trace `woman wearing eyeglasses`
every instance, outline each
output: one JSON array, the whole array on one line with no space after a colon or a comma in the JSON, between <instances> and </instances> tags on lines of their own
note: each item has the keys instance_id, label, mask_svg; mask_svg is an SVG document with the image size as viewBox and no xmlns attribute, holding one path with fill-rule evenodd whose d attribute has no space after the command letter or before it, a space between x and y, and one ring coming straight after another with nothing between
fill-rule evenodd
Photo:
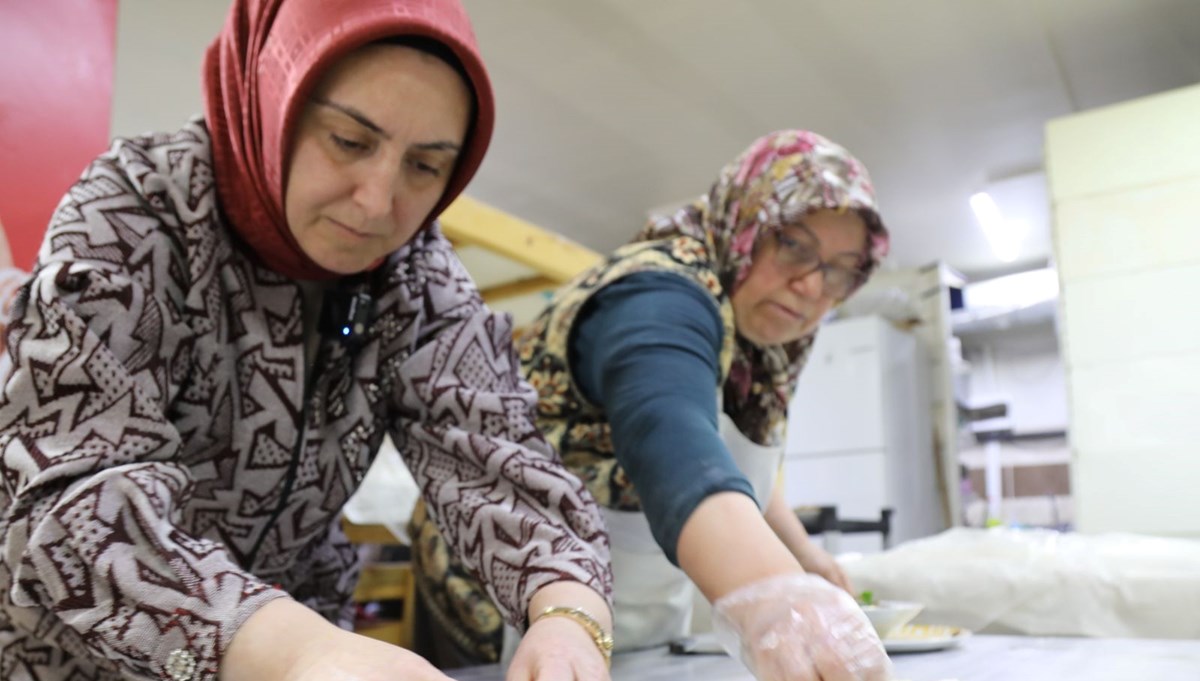
<instances>
[{"instance_id":1,"label":"woman wearing eyeglasses","mask_svg":"<svg viewBox=\"0 0 1200 681\"><path fill-rule=\"evenodd\" d=\"M617 650L660 645L688 632L694 583L714 606L714 621L730 652L740 656L760 679L889 679L887 659L878 640L850 595L847 577L829 555L813 543L783 499L778 481L788 403L822 317L864 283L886 251L888 241L865 168L840 146L812 132L788 130L764 136L723 169L708 194L670 216L655 217L633 241L559 292L519 346L523 370L539 394L538 425L603 507L610 534L615 585L615 642Z\"/></svg>"}]
</instances>

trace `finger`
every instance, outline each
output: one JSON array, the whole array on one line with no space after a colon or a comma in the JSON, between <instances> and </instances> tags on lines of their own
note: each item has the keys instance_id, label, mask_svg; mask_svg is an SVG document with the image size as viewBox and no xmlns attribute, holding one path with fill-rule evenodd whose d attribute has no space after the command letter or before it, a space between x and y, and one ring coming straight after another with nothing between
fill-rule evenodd
<instances>
[{"instance_id":1,"label":"finger","mask_svg":"<svg viewBox=\"0 0 1200 681\"><path fill-rule=\"evenodd\" d=\"M606 665L599 666L586 664L576 663L569 678L573 681L612 681L610 673Z\"/></svg>"},{"instance_id":2,"label":"finger","mask_svg":"<svg viewBox=\"0 0 1200 681\"><path fill-rule=\"evenodd\" d=\"M530 681L592 681L577 675L571 665L564 660L556 659L544 659L529 676Z\"/></svg>"},{"instance_id":3,"label":"finger","mask_svg":"<svg viewBox=\"0 0 1200 681\"><path fill-rule=\"evenodd\" d=\"M525 662L525 656L521 655L517 655L510 664L505 675L505 681L532 681L533 677L533 672L529 665Z\"/></svg>"},{"instance_id":4,"label":"finger","mask_svg":"<svg viewBox=\"0 0 1200 681\"><path fill-rule=\"evenodd\" d=\"M822 680L803 641L795 641L788 645L776 645L769 647L756 647L754 651L754 664L752 669L756 678L762 681L822 681Z\"/></svg>"},{"instance_id":5,"label":"finger","mask_svg":"<svg viewBox=\"0 0 1200 681\"><path fill-rule=\"evenodd\" d=\"M824 681L888 681L891 677L890 661L880 645L866 632L859 632L834 626L828 636L812 650L814 665Z\"/></svg>"},{"instance_id":6,"label":"finger","mask_svg":"<svg viewBox=\"0 0 1200 681\"><path fill-rule=\"evenodd\" d=\"M859 677L853 670L855 665L852 661L848 660L832 645L814 646L813 655L813 665L816 672L823 681L860 681Z\"/></svg>"},{"instance_id":7,"label":"finger","mask_svg":"<svg viewBox=\"0 0 1200 681\"><path fill-rule=\"evenodd\" d=\"M824 577L833 585L845 591L853 596L855 595L852 590L852 586L846 572L835 562L831 562L823 574Z\"/></svg>"},{"instance_id":8,"label":"finger","mask_svg":"<svg viewBox=\"0 0 1200 681\"><path fill-rule=\"evenodd\" d=\"M837 584L848 593L852 596L856 595L853 585L846 572L839 567L838 570L838 579Z\"/></svg>"},{"instance_id":9,"label":"finger","mask_svg":"<svg viewBox=\"0 0 1200 681\"><path fill-rule=\"evenodd\" d=\"M607 665L602 662L597 664L590 661L576 660L573 664L573 676L569 677L575 681L611 681L611 676Z\"/></svg>"}]
</instances>

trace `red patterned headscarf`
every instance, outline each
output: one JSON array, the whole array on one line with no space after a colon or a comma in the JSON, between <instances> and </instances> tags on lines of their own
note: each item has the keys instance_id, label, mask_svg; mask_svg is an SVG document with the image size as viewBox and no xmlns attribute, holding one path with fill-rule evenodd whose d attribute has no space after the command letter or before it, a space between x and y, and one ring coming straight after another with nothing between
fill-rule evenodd
<instances>
[{"instance_id":1,"label":"red patterned headscarf","mask_svg":"<svg viewBox=\"0 0 1200 681\"><path fill-rule=\"evenodd\" d=\"M224 28L206 52L204 70L206 118L212 137L216 184L221 207L234 229L268 267L286 276L302 279L327 279L341 276L321 268L302 251L287 226L284 211L284 182L291 151L288 147L299 115L316 82L333 63L354 49L385 38L408 36L432 39L445 46L458 59L474 95L474 117L457 164L444 193L426 221L431 223L465 187L480 165L495 126L493 93L467 16L459 0L234 0Z\"/></svg>"},{"instance_id":2,"label":"red patterned headscarf","mask_svg":"<svg viewBox=\"0 0 1200 681\"><path fill-rule=\"evenodd\" d=\"M702 241L728 296L732 294L747 275L756 242L763 226L787 224L813 210L857 211L869 228L863 255L863 267L867 275L876 269L889 248L889 237L878 212L872 184L864 166L844 148L814 132L785 129L760 138L724 168L708 194L672 215L653 218L634 241L655 240L682 234ZM774 444L786 415L786 408L812 344L813 335L779 346L759 348L739 336L724 392L725 408L745 435L762 444Z\"/></svg>"}]
</instances>

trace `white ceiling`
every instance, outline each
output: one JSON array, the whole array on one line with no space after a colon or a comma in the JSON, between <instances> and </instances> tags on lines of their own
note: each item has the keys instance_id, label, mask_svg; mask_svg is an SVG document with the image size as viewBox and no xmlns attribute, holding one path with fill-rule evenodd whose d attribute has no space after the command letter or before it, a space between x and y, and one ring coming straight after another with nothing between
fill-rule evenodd
<instances>
[{"instance_id":1,"label":"white ceiling","mask_svg":"<svg viewBox=\"0 0 1200 681\"><path fill-rule=\"evenodd\" d=\"M678 203L706 191L720 167L760 134L783 127L807 127L836 140L858 155L873 173L885 219L894 233L893 265L917 266L938 258L974 277L1045 263L1051 252L1042 162L1044 123L1052 118L1199 82L1200 78L1200 2L1193 0L564 0L465 0L498 94L498 128L492 150L469 194L598 250L609 251L635 233L650 208ZM970 194L990 188L1008 218L1021 212L1036 223L1016 265L1004 265L993 256L968 207Z\"/></svg>"},{"instance_id":2,"label":"white ceiling","mask_svg":"<svg viewBox=\"0 0 1200 681\"><path fill-rule=\"evenodd\" d=\"M869 165L894 237L892 265L919 266L939 257L974 278L1009 270L993 256L967 205L970 194L988 188L1008 217L1024 217L1034 225L1015 269L1043 264L1050 252L1042 158L1044 123L1051 118L1200 82L1200 0L465 0L498 94L498 128L492 150L467 193L602 252L631 237L651 207L677 204L705 192L721 167L756 137L775 128L808 127L844 144ZM201 54L223 20L228 1L120 0L112 129L118 135L173 127L200 108L197 79Z\"/></svg>"}]
</instances>

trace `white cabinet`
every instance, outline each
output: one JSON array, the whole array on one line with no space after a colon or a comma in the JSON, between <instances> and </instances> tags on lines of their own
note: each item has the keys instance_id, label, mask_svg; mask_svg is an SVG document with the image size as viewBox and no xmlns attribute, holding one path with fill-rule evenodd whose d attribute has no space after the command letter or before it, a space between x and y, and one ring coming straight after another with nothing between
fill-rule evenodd
<instances>
[{"instance_id":1,"label":"white cabinet","mask_svg":"<svg viewBox=\"0 0 1200 681\"><path fill-rule=\"evenodd\" d=\"M884 376L881 370L881 348L875 333L877 316L830 323L819 332L818 339L802 374L797 392L790 405L786 454L792 455L811 455L845 453L883 449L886 445L882 396ZM851 402L856 406L851 410L846 407Z\"/></svg>"},{"instance_id":2,"label":"white cabinet","mask_svg":"<svg viewBox=\"0 0 1200 681\"><path fill-rule=\"evenodd\" d=\"M869 316L834 321L823 325L790 406L784 468L785 493L789 505L835 505L841 518L875 519L883 508L893 508L892 543L937 533L945 527L936 479L926 355L911 333L900 331L878 316ZM840 548L848 550L880 550L880 535L843 536Z\"/></svg>"},{"instance_id":3,"label":"white cabinet","mask_svg":"<svg viewBox=\"0 0 1200 681\"><path fill-rule=\"evenodd\" d=\"M961 355L956 348L957 342L952 333L952 309L956 292L961 293L966 283L964 278L943 262L938 261L916 269L888 270L876 272L867 283L841 307L853 318L879 313L891 319L902 319L915 322L912 332L927 357L925 378L929 381L929 396L934 434L934 448L938 455L940 507L945 508L943 515L956 524L961 524L962 512L959 494L960 464L957 451L959 432L956 386L961 368Z\"/></svg>"}]
</instances>

